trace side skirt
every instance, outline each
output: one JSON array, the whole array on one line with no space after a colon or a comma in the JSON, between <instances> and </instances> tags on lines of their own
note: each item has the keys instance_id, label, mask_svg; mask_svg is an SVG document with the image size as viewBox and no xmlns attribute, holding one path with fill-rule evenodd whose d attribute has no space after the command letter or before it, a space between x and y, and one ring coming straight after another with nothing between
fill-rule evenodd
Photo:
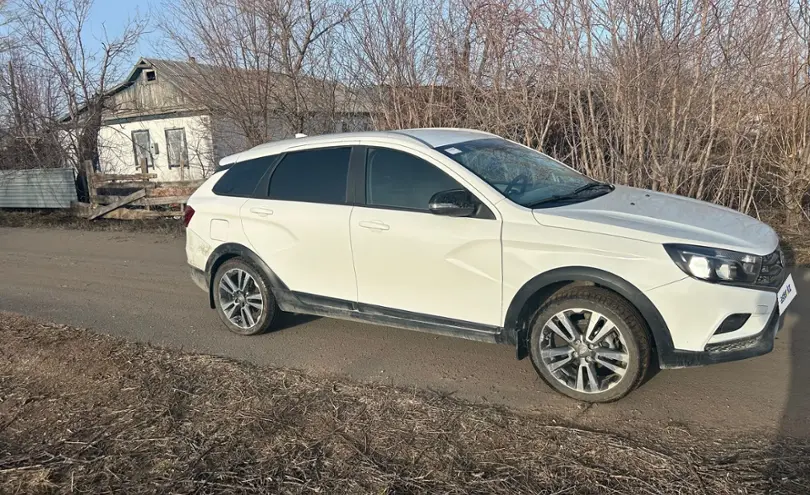
<instances>
[{"instance_id":1,"label":"side skirt","mask_svg":"<svg viewBox=\"0 0 810 495\"><path fill-rule=\"evenodd\" d=\"M491 343L508 343L504 338L503 328L433 316L320 296L277 288L272 289L280 309L286 312L305 314L348 320L358 321L441 335Z\"/></svg>"}]
</instances>

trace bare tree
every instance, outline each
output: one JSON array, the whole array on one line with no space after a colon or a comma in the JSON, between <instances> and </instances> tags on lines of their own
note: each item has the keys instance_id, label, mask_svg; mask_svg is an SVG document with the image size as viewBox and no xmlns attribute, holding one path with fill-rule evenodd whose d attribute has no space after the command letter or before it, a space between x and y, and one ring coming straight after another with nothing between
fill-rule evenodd
<instances>
[{"instance_id":1,"label":"bare tree","mask_svg":"<svg viewBox=\"0 0 810 495\"><path fill-rule=\"evenodd\" d=\"M58 95L48 73L33 65L17 49L13 48L0 57L3 63L0 67L0 150L0 169L50 167L59 166L62 162L62 150L60 140L50 116L55 114Z\"/></svg>"},{"instance_id":2,"label":"bare tree","mask_svg":"<svg viewBox=\"0 0 810 495\"><path fill-rule=\"evenodd\" d=\"M810 182L809 124L810 86L808 0L728 0L602 0L444 0L438 1L368 0L348 26L344 52L351 54L357 88L373 95L378 128L442 125L475 127L494 132L546 151L594 177L713 201L756 215L764 208L784 210L788 225L797 225L803 216Z\"/></svg>"},{"instance_id":3,"label":"bare tree","mask_svg":"<svg viewBox=\"0 0 810 495\"><path fill-rule=\"evenodd\" d=\"M226 128L245 140L245 145L253 145L296 132L322 131L332 126L337 105L343 103L344 95L334 76L336 66L332 38L335 31L349 19L353 8L343 2L327 0L243 0L236 2L221 2L217 0L182 0L164 5L168 14L162 25L168 36L173 50L200 65L199 73L185 87L192 98L208 107L214 117L212 125Z\"/></svg>"},{"instance_id":4,"label":"bare tree","mask_svg":"<svg viewBox=\"0 0 810 495\"><path fill-rule=\"evenodd\" d=\"M304 19L323 21L324 29L293 29L292 2L247 3L234 7L240 15L211 14L215 0L184 0L185 24L199 27L195 37L175 37L187 53L204 53L212 63L269 76L263 79L244 78L208 91L241 115L243 129L253 143L273 137L267 116L282 109L293 129L301 129L301 109L314 100L296 84L279 84L271 73L310 75L314 67L340 67L332 76L372 102L376 127L463 126L489 130L543 150L597 178L705 199L755 214L766 208L784 210L788 225L799 225L810 186L809 111L810 106L808 0L726 0L606 0L595 2L576 0L367 0L346 14ZM302 43L292 33L322 33L328 44ZM251 96L273 104L256 113ZM254 85L241 92L246 80Z\"/></svg>"},{"instance_id":5,"label":"bare tree","mask_svg":"<svg viewBox=\"0 0 810 495\"><path fill-rule=\"evenodd\" d=\"M105 32L103 39L91 40L87 25L93 0L16 0L11 7L11 21L15 37L28 59L49 75L58 94L58 109L69 123L69 131L64 136L63 146L67 149L66 157L77 164L89 159L98 164L98 134L101 124L107 90L120 74L122 65L130 55L145 26L144 19L132 19L118 35L110 36Z\"/></svg>"}]
</instances>

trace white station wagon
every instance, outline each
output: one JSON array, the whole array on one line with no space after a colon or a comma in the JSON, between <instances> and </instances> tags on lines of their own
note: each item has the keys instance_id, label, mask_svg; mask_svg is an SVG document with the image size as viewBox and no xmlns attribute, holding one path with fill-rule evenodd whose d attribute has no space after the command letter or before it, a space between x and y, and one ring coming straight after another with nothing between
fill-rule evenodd
<instances>
[{"instance_id":1,"label":"white station wagon","mask_svg":"<svg viewBox=\"0 0 810 495\"><path fill-rule=\"evenodd\" d=\"M416 129L403 131L350 133L293 139L262 145L222 160L220 169L193 194L185 212L187 256L195 282L208 293L210 303L229 330L247 336L270 330L280 311L356 320L514 346L518 358L530 357L539 375L555 390L581 401L601 402L619 399L639 385L652 362L668 369L742 359L771 352L784 309L797 294L785 267L777 236L769 226L734 210L678 196L598 182L533 149L485 132L459 129Z\"/></svg>"}]
</instances>

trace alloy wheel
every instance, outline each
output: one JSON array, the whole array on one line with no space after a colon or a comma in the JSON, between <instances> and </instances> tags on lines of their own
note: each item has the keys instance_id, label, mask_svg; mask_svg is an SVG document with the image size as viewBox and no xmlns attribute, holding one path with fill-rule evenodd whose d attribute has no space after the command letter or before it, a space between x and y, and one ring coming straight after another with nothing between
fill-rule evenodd
<instances>
[{"instance_id":1,"label":"alloy wheel","mask_svg":"<svg viewBox=\"0 0 810 495\"><path fill-rule=\"evenodd\" d=\"M221 310L231 323L243 329L249 329L255 326L260 320L264 306L264 302L260 288L252 276L246 271L239 268L232 268L223 274L220 280L218 289Z\"/></svg>"},{"instance_id":2,"label":"alloy wheel","mask_svg":"<svg viewBox=\"0 0 810 495\"><path fill-rule=\"evenodd\" d=\"M539 343L541 362L559 383L572 390L582 393L599 393L610 389L622 381L628 369L631 359L622 330L603 314L583 308L574 308L561 311L553 315L542 327Z\"/></svg>"}]
</instances>

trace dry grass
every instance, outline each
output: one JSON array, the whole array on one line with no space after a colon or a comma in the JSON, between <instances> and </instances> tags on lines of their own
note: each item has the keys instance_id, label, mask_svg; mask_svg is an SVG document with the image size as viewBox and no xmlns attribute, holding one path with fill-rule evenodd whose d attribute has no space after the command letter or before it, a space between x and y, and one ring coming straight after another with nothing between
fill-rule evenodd
<instances>
[{"instance_id":1,"label":"dry grass","mask_svg":"<svg viewBox=\"0 0 810 495\"><path fill-rule=\"evenodd\" d=\"M92 221L75 216L71 212L63 210L0 210L0 227L51 228L74 229L93 231L140 232L165 234L179 236L185 234L181 220L169 218L163 219L135 220L128 220L100 219Z\"/></svg>"},{"instance_id":2,"label":"dry grass","mask_svg":"<svg viewBox=\"0 0 810 495\"><path fill-rule=\"evenodd\" d=\"M574 428L543 417L523 415L493 407L476 406L434 394L320 378L288 370L260 368L215 357L190 354L131 343L59 325L45 324L12 314L0 314L0 492L17 493L57 492L96 493L240 492L293 493L705 493L807 493L810 488L810 445L795 441L758 438L729 438L715 432L688 433L679 428L624 435Z\"/></svg>"}]
</instances>

